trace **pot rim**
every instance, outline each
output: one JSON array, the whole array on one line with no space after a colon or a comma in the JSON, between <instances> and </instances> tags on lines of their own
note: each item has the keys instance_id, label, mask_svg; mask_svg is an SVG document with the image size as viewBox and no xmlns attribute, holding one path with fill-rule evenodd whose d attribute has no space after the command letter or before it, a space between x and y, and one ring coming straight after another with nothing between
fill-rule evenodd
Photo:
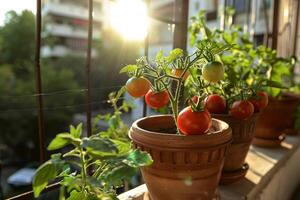
<instances>
[{"instance_id":1,"label":"pot rim","mask_svg":"<svg viewBox=\"0 0 300 200\"><path fill-rule=\"evenodd\" d=\"M213 126L217 126L217 131L210 132L210 134L192 135L173 134L157 132L154 129L153 131L142 128L139 123L143 122L147 124L144 120L152 120L156 121L163 117L165 118L164 121L160 121L160 124L169 123L171 117L173 120L173 115L156 115L142 118L135 121L130 129L129 134L129 138L136 144L150 148L165 150L176 151L188 150L189 151L195 151L217 149L223 146L229 145L233 141L232 134L232 130L226 122L213 118L212 121Z\"/></svg>"},{"instance_id":2,"label":"pot rim","mask_svg":"<svg viewBox=\"0 0 300 200\"><path fill-rule=\"evenodd\" d=\"M218 119L212 118L213 124L216 123L217 123L221 124L222 128L222 129L216 131L205 133L207 134L192 135L174 134L165 133L161 132L149 131L151 130L144 129L139 126L139 124L142 121L153 118L166 117L174 117L171 115L151 115L153 116L149 116L141 118L137 120L133 123L131 128L136 129L143 132L148 135L151 134L151 135L154 134L161 137L183 138L187 138L186 137L193 139L194 138L205 137L209 138L210 137L215 137L213 136L218 135L221 133L225 131L231 130L231 129L227 123L223 121Z\"/></svg>"}]
</instances>

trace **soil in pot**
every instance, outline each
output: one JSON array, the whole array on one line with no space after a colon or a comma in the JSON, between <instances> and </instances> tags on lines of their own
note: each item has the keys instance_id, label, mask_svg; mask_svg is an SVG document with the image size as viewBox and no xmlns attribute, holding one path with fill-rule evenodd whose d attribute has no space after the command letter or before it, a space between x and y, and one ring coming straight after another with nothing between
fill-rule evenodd
<instances>
[{"instance_id":1,"label":"soil in pot","mask_svg":"<svg viewBox=\"0 0 300 200\"><path fill-rule=\"evenodd\" d=\"M152 165L141 169L142 173L150 194L151 200L182 200L186 199L191 200L210 200L214 198L219 181L224 161L225 155L232 139L231 129L226 123L213 118L213 124L211 129L208 134L191 136L177 135L175 132L165 131L174 129L175 126L173 117L169 115L160 115L143 118L135 122L131 127L129 135L132 140L134 148L139 148L150 153L154 161Z\"/></svg>"},{"instance_id":2,"label":"soil in pot","mask_svg":"<svg viewBox=\"0 0 300 200\"><path fill-rule=\"evenodd\" d=\"M295 121L294 117L294 113L296 109L299 104L299 98L292 96L284 96L280 99L269 98L269 103L267 107L263 110L257 122L254 141L253 139L253 144L257 146L266 147L279 147L281 143L284 139L284 135L288 132L293 133L294 121Z\"/></svg>"},{"instance_id":3,"label":"soil in pot","mask_svg":"<svg viewBox=\"0 0 300 200\"><path fill-rule=\"evenodd\" d=\"M246 157L248 153L252 140L254 136L255 128L256 123L260 113L256 113L246 120L237 119L227 114L212 114L212 117L216 118L225 122L230 126L232 130L233 140L228 150L225 160L220 182L222 184L230 184L234 182L238 181L244 177L249 167L245 162Z\"/></svg>"}]
</instances>

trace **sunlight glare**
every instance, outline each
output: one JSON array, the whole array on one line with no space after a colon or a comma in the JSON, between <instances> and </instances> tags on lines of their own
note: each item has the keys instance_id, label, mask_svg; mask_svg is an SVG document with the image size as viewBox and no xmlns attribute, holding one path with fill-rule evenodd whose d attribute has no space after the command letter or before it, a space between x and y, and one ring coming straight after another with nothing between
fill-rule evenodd
<instances>
[{"instance_id":1,"label":"sunlight glare","mask_svg":"<svg viewBox=\"0 0 300 200\"><path fill-rule=\"evenodd\" d=\"M149 21L147 13L147 7L145 3L141 0L118 0L112 5L111 10L110 22L113 29L114 29L119 33L126 39L131 40L143 40L147 35Z\"/></svg>"}]
</instances>

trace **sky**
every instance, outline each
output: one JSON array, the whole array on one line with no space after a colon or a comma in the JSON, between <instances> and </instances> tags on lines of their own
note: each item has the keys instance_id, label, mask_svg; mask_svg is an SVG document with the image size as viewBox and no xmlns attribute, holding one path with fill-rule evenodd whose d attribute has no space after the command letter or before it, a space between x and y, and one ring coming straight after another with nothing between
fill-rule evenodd
<instances>
[{"instance_id":1,"label":"sky","mask_svg":"<svg viewBox=\"0 0 300 200\"><path fill-rule=\"evenodd\" d=\"M14 10L18 13L22 12L22 10L27 9L32 10L34 13L35 9L35 5L36 1L34 0L0 0L0 25L1 27L4 23L5 18L5 14L7 11Z\"/></svg>"}]
</instances>

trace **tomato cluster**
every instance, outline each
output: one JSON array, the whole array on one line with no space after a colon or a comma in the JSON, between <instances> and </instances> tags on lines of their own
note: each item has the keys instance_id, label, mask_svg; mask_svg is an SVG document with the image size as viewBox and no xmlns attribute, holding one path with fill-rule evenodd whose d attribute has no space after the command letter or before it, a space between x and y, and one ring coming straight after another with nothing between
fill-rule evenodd
<instances>
[{"instance_id":1,"label":"tomato cluster","mask_svg":"<svg viewBox=\"0 0 300 200\"><path fill-rule=\"evenodd\" d=\"M167 91L166 90L157 92L152 90L150 87L150 82L145 78L141 77L137 78L138 77L131 77L126 83L125 88L128 93L133 97L135 98L139 98L145 96L145 101L148 106L152 108L157 109L164 107L169 103L169 96Z\"/></svg>"},{"instance_id":2,"label":"tomato cluster","mask_svg":"<svg viewBox=\"0 0 300 200\"><path fill-rule=\"evenodd\" d=\"M253 97L248 100L240 100L233 102L230 108L229 109L229 114L238 119L244 120L247 119L252 116L254 112L259 112L265 108L268 104L268 96L266 92L261 92L257 93L255 97ZM226 103L225 98L221 96L216 94L212 94L205 98L203 102L202 102L205 109L214 114L225 114L226 112ZM195 104L198 100L198 97L196 96L195 95L192 99Z\"/></svg>"}]
</instances>

